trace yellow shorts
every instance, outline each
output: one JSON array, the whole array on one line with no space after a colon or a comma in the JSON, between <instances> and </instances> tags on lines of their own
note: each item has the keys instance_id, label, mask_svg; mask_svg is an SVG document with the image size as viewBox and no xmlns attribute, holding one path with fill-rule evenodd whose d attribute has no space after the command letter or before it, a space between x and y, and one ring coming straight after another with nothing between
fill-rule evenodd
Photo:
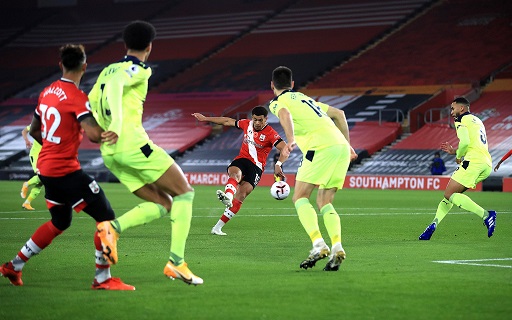
<instances>
[{"instance_id":1,"label":"yellow shorts","mask_svg":"<svg viewBox=\"0 0 512 320\"><path fill-rule=\"evenodd\" d=\"M451 178L465 187L474 189L476 186L476 184L486 179L490 175L492 168L484 163L474 163L470 161L463 161L452 175Z\"/></svg>"},{"instance_id":2,"label":"yellow shorts","mask_svg":"<svg viewBox=\"0 0 512 320\"><path fill-rule=\"evenodd\" d=\"M347 145L337 145L319 150L311 150L305 152L300 166L297 171L296 180L313 184L318 185L320 189L326 189L335 188L342 189L350 162L350 147Z\"/></svg>"},{"instance_id":3,"label":"yellow shorts","mask_svg":"<svg viewBox=\"0 0 512 320\"><path fill-rule=\"evenodd\" d=\"M132 151L118 153L111 155L103 155L103 159L106 166L119 180L123 184L132 192L136 191L145 185L153 183L161 177L174 162L173 158L167 154L165 150L151 142L140 148L136 148Z\"/></svg>"}]
</instances>

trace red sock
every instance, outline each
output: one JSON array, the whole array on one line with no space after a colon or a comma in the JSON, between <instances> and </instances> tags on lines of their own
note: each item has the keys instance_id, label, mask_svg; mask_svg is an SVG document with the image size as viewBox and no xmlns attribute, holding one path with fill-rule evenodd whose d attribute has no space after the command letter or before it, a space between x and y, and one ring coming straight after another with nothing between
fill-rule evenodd
<instances>
[{"instance_id":1,"label":"red sock","mask_svg":"<svg viewBox=\"0 0 512 320\"><path fill-rule=\"evenodd\" d=\"M94 235L94 241L95 247L97 252L96 259L96 268L101 269L106 269L110 267L109 263L108 263L102 255L103 254L99 254L103 249L102 250L101 240L99 236L99 233L96 231Z\"/></svg>"},{"instance_id":2,"label":"red sock","mask_svg":"<svg viewBox=\"0 0 512 320\"><path fill-rule=\"evenodd\" d=\"M237 199L233 199L232 204L234 205L230 208L226 208L225 212L221 217L220 219L225 223L227 223L240 209L243 202L242 202Z\"/></svg>"},{"instance_id":3,"label":"red sock","mask_svg":"<svg viewBox=\"0 0 512 320\"><path fill-rule=\"evenodd\" d=\"M37 246L41 249L43 249L50 245L54 238L61 234L63 231L60 230L55 227L51 221L49 221L39 227L32 236L31 238Z\"/></svg>"},{"instance_id":4,"label":"red sock","mask_svg":"<svg viewBox=\"0 0 512 320\"><path fill-rule=\"evenodd\" d=\"M234 195L236 192L238 185L238 181L237 183L236 179L230 177L227 182L227 183L225 187L225 193L231 193L234 197Z\"/></svg>"},{"instance_id":5,"label":"red sock","mask_svg":"<svg viewBox=\"0 0 512 320\"><path fill-rule=\"evenodd\" d=\"M36 230L32 236L16 255L25 262L29 260L32 256L37 254L49 245L50 245L54 238L61 234L62 231L56 228L50 220L42 225Z\"/></svg>"}]
</instances>

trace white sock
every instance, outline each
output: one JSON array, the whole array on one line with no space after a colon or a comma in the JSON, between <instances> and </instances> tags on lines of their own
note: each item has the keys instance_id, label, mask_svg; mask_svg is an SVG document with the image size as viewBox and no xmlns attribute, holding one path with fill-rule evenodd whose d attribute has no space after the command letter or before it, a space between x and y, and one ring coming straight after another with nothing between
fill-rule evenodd
<instances>
[{"instance_id":1,"label":"white sock","mask_svg":"<svg viewBox=\"0 0 512 320\"><path fill-rule=\"evenodd\" d=\"M101 283L111 278L110 269L109 263L107 261L104 257L101 251L97 250L95 250L95 257L96 267L95 278L98 283Z\"/></svg>"},{"instance_id":2,"label":"white sock","mask_svg":"<svg viewBox=\"0 0 512 320\"><path fill-rule=\"evenodd\" d=\"M316 239L313 243L313 246L316 247L322 247L326 246L326 244L323 238L318 238L320 239Z\"/></svg>"},{"instance_id":3,"label":"white sock","mask_svg":"<svg viewBox=\"0 0 512 320\"><path fill-rule=\"evenodd\" d=\"M334 244L333 245L331 251L331 252L344 251L345 251L342 246L343 245L339 242L338 242Z\"/></svg>"},{"instance_id":4,"label":"white sock","mask_svg":"<svg viewBox=\"0 0 512 320\"><path fill-rule=\"evenodd\" d=\"M23 268L26 262L22 260L19 256L17 256L11 261L13 266L13 267L15 271L21 271Z\"/></svg>"},{"instance_id":5,"label":"white sock","mask_svg":"<svg viewBox=\"0 0 512 320\"><path fill-rule=\"evenodd\" d=\"M221 230L222 228L225 224L222 220L219 219L215 226L214 225L214 229Z\"/></svg>"},{"instance_id":6,"label":"white sock","mask_svg":"<svg viewBox=\"0 0 512 320\"><path fill-rule=\"evenodd\" d=\"M34 241L30 238L21 249L20 251L25 257L29 259L35 255L39 254L42 250L42 249L37 246ZM12 261L13 266L15 271L21 271L23 268L26 262L17 255L16 256Z\"/></svg>"}]
</instances>

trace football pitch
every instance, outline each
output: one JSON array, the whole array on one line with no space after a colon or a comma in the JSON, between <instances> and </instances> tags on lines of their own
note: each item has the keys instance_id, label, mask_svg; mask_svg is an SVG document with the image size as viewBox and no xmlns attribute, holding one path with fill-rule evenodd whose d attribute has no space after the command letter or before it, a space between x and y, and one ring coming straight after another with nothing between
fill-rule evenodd
<instances>
[{"instance_id":1,"label":"football pitch","mask_svg":"<svg viewBox=\"0 0 512 320\"><path fill-rule=\"evenodd\" d=\"M0 278L0 317L7 319L317 319L510 319L512 305L512 194L497 192L468 192L469 196L482 206L498 212L495 235L488 239L486 227L476 215L454 208L442 222L430 241L418 241L418 236L433 219L436 207L442 197L443 191L413 191L348 189L338 192L334 205L341 217L343 244L348 256L338 272L326 272L322 270L327 260L320 260L313 269L301 270L298 264L307 257L312 244L300 223L290 198L279 202L270 197L269 187L258 187L246 200L237 216L224 227L225 237L211 235L210 231L224 210L215 194L216 186L195 186L194 212L185 258L193 272L204 279L204 286L189 286L178 280L173 281L163 276L163 268L168 258L171 232L169 216L123 232L118 243L119 263L112 267L112 275L136 287L134 292L98 291L90 289L94 274L93 220L84 213L74 214L73 225L39 255L32 258L23 269L24 287L12 287L7 279ZM44 190L33 204L37 211L29 212L21 210L20 182L0 181L0 263L11 260L39 225L50 218L44 202ZM141 201L121 185L101 183L118 217ZM320 215L319 224L326 240L330 244Z\"/></svg>"}]
</instances>

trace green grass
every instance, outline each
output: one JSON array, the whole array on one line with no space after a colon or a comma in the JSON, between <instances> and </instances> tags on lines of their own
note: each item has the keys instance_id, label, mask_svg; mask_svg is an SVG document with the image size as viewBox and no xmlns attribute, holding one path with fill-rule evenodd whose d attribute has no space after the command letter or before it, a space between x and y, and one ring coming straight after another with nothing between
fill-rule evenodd
<instances>
[{"instance_id":1,"label":"green grass","mask_svg":"<svg viewBox=\"0 0 512 320\"><path fill-rule=\"evenodd\" d=\"M89 288L94 276L93 220L84 213L75 214L72 226L39 255L30 260L23 270L24 287L12 287L6 279L0 279L0 317L14 319L324 319L508 319L512 313L512 198L510 194L493 192L468 193L479 205L498 210L496 235L489 239L479 217L456 208L446 217L430 241L418 241L417 237L431 221L442 195L440 191L346 190L338 193L335 206L341 216L344 246L348 256L338 272L322 272L326 261L320 261L315 268L308 270L299 269L299 264L307 255L311 244L296 215L291 200L275 201L269 195L268 187L258 187L245 202L240 212L224 229L228 237L213 236L208 233L224 210L214 194L217 187L196 186L194 214L186 251L186 259L191 269L205 280L205 285L195 287L165 278L162 272L169 254L170 224L168 217L125 231L118 244L120 255L119 264L112 267L112 274L137 287L135 292L94 291ZM33 204L37 212L20 211L19 183L2 181L0 185L0 262L11 260L36 228L49 218L42 194ZM121 185L103 183L103 187L118 216L140 202ZM453 260L505 259L476 262L484 265L441 264L433 261ZM321 217L319 222L324 235L328 241Z\"/></svg>"}]
</instances>

